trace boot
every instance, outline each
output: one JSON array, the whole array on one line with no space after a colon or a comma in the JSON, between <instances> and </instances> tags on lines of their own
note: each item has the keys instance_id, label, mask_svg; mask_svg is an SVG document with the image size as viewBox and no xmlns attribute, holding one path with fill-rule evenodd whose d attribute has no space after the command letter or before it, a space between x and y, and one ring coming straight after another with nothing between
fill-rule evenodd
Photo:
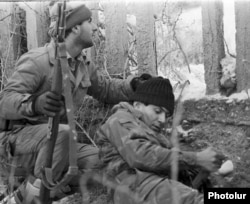
<instances>
[{"instance_id":1,"label":"boot","mask_svg":"<svg viewBox=\"0 0 250 204\"><path fill-rule=\"evenodd\" d=\"M9 196L8 196L2 200L5 202L0 202L0 204L36 204L41 202L39 202L40 198L39 199L40 195L41 179L37 179L33 177L32 177L27 180L29 181L24 182L19 186L17 190L16 190ZM76 193L69 186L65 186L58 189L52 190L50 192L51 202L56 201L73 194Z\"/></svg>"}]
</instances>

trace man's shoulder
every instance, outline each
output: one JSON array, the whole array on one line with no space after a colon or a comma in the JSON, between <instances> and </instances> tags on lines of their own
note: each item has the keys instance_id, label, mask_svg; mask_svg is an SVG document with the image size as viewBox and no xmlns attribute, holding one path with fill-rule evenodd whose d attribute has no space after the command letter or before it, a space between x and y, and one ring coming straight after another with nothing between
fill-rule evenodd
<instances>
[{"instance_id":1,"label":"man's shoulder","mask_svg":"<svg viewBox=\"0 0 250 204\"><path fill-rule=\"evenodd\" d=\"M125 126L135 124L132 126L137 125L137 124L136 120L132 113L127 111L128 110L122 109L120 109L117 111L112 115L111 114L110 121L115 121L119 123L120 125Z\"/></svg>"},{"instance_id":2,"label":"man's shoulder","mask_svg":"<svg viewBox=\"0 0 250 204\"><path fill-rule=\"evenodd\" d=\"M48 51L46 47L41 47L33 49L30 50L26 53L22 55L15 65L16 69L17 70L25 68L26 69L41 70L45 71L46 70L50 70L51 64L52 63L50 59L50 57Z\"/></svg>"},{"instance_id":3,"label":"man's shoulder","mask_svg":"<svg viewBox=\"0 0 250 204\"><path fill-rule=\"evenodd\" d=\"M36 48L30 49L29 51L22 55L20 59L27 59L27 58L34 61L39 60L37 61L42 60L46 60L54 57L55 49L53 43L48 43L44 45L44 46Z\"/></svg>"},{"instance_id":4,"label":"man's shoulder","mask_svg":"<svg viewBox=\"0 0 250 204\"><path fill-rule=\"evenodd\" d=\"M48 52L46 47L38 47L40 48L35 48L30 50L22 56L25 57L35 59L49 58L48 57Z\"/></svg>"},{"instance_id":5,"label":"man's shoulder","mask_svg":"<svg viewBox=\"0 0 250 204\"><path fill-rule=\"evenodd\" d=\"M113 118L116 118L119 122L123 123L130 122L133 120L133 115L127 111L125 110L118 110L113 116Z\"/></svg>"}]
</instances>

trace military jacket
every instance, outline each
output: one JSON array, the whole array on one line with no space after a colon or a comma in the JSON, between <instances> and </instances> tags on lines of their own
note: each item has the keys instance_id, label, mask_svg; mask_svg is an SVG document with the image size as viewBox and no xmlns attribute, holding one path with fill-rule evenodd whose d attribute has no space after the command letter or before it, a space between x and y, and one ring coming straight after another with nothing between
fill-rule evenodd
<instances>
[{"instance_id":1,"label":"military jacket","mask_svg":"<svg viewBox=\"0 0 250 204\"><path fill-rule=\"evenodd\" d=\"M0 110L1 126L4 126L5 120L14 121L18 123L25 123L38 124L47 122L48 118L44 116L30 115L30 108L27 102L33 94L38 95L51 89L52 78L55 65L55 44L52 42L43 47L31 50L22 56L17 62L14 74L10 77L6 86L0 94ZM100 70L96 69L92 62L86 59L82 56L79 56L75 61L75 65L70 73L70 78L75 110L81 105L84 97L87 94L103 102L115 104L120 101L129 100L129 96L132 92L130 85L130 79L125 80L113 79L107 78Z\"/></svg>"},{"instance_id":2,"label":"military jacket","mask_svg":"<svg viewBox=\"0 0 250 204\"><path fill-rule=\"evenodd\" d=\"M172 154L175 150L178 156L177 159L179 164L179 168L183 168L187 164L196 166L196 154L193 152L183 152L172 147L170 140L165 136L161 134L158 134L143 122L142 118L142 113L134 109L133 106L126 102L122 102L113 108L113 114L100 129L97 134L97 143L100 149L100 158L102 163L101 168L103 168L110 177L116 177L124 171L135 173L138 171L148 172L159 175L170 176L170 171L173 160Z\"/></svg>"}]
</instances>

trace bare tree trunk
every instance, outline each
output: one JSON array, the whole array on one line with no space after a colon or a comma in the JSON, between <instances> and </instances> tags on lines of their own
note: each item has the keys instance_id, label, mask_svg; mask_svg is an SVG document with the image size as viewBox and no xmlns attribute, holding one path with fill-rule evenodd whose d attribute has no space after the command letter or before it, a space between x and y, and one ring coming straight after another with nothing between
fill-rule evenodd
<instances>
[{"instance_id":1,"label":"bare tree trunk","mask_svg":"<svg viewBox=\"0 0 250 204\"><path fill-rule=\"evenodd\" d=\"M99 17L98 13L99 9L99 1L94 1L87 4L88 8L92 11L92 19L93 23L94 23L98 26L99 21ZM94 42L94 46L88 49L88 52L90 52L91 58L92 61L96 63L97 62L96 59L97 50L98 48L94 47L99 43L95 41L99 40L97 38L98 34L98 30L95 34L96 34L96 38L95 36L93 40Z\"/></svg>"},{"instance_id":2,"label":"bare tree trunk","mask_svg":"<svg viewBox=\"0 0 250 204\"><path fill-rule=\"evenodd\" d=\"M106 3L104 5L105 24L106 48L106 59L107 69L110 74L123 74L124 70L125 62L127 57L128 43L128 37L126 21L126 5L125 1L112 1L114 2Z\"/></svg>"},{"instance_id":3,"label":"bare tree trunk","mask_svg":"<svg viewBox=\"0 0 250 204\"><path fill-rule=\"evenodd\" d=\"M16 4L13 2L0 2L0 32L0 63L1 61L0 67L1 71L0 72L0 90L2 90L8 78L12 73L15 62L15 57L13 49L13 39L16 35L15 33L17 26L17 22L16 22L14 17L16 10Z\"/></svg>"},{"instance_id":4,"label":"bare tree trunk","mask_svg":"<svg viewBox=\"0 0 250 204\"><path fill-rule=\"evenodd\" d=\"M22 34L21 33L21 32L23 25L22 19L20 17L26 14L25 13L25 12L16 5L15 5L13 9L13 12L11 18L11 30L13 37L12 41L13 51L13 59L16 60L22 54L21 49L22 49L21 46L22 38L26 38L26 36Z\"/></svg>"},{"instance_id":5,"label":"bare tree trunk","mask_svg":"<svg viewBox=\"0 0 250 204\"><path fill-rule=\"evenodd\" d=\"M250 16L250 2L248 1L235 1L236 29L236 51L237 55L236 60L236 69L237 87L237 91L239 92L245 89L249 89L250 87L250 20L249 22Z\"/></svg>"},{"instance_id":6,"label":"bare tree trunk","mask_svg":"<svg viewBox=\"0 0 250 204\"><path fill-rule=\"evenodd\" d=\"M155 42L155 28L154 9L153 2L144 1L143 3L139 2L135 4L137 9L136 10L136 22L137 30L136 37L137 49L138 71L140 73L146 72L156 76L157 71L156 69Z\"/></svg>"},{"instance_id":7,"label":"bare tree trunk","mask_svg":"<svg viewBox=\"0 0 250 204\"><path fill-rule=\"evenodd\" d=\"M27 46L28 50L38 47L42 46L47 42L49 41L47 32L48 30L49 22L48 18L49 18L48 12L49 14L48 7L48 2L44 1L39 2L19 3L26 12L26 21L27 41Z\"/></svg>"},{"instance_id":8,"label":"bare tree trunk","mask_svg":"<svg viewBox=\"0 0 250 204\"><path fill-rule=\"evenodd\" d=\"M203 40L204 58L205 76L205 80L207 87L207 91L206 89L207 94L212 94L219 93L220 87L219 83L221 76L221 71L220 60L225 57L224 42L223 19L223 4L221 0L216 1L202 1L202 20Z\"/></svg>"}]
</instances>

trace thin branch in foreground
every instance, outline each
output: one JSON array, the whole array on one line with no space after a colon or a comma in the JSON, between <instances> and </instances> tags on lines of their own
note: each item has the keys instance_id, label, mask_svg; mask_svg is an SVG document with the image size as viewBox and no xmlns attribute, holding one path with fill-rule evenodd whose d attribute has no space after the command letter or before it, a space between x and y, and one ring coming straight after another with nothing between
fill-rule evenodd
<instances>
[{"instance_id":1,"label":"thin branch in foreground","mask_svg":"<svg viewBox=\"0 0 250 204\"><path fill-rule=\"evenodd\" d=\"M179 173L178 164L178 153L180 148L179 145L178 136L178 132L177 128L180 124L182 119L182 117L184 110L182 99L183 92L186 85L190 83L188 80L186 81L185 81L180 93L180 94L177 100L177 106L175 110L172 124L171 141L173 145L172 159L171 168L171 179L175 181L179 180L178 179L178 171ZM174 184L172 189L173 199L173 203L175 204L179 204L180 202L178 194L180 192L177 192L178 190Z\"/></svg>"},{"instance_id":2,"label":"thin branch in foreground","mask_svg":"<svg viewBox=\"0 0 250 204\"><path fill-rule=\"evenodd\" d=\"M97 147L97 146L93 140L82 126L76 121L75 122L76 124L86 136L95 147Z\"/></svg>"}]
</instances>

